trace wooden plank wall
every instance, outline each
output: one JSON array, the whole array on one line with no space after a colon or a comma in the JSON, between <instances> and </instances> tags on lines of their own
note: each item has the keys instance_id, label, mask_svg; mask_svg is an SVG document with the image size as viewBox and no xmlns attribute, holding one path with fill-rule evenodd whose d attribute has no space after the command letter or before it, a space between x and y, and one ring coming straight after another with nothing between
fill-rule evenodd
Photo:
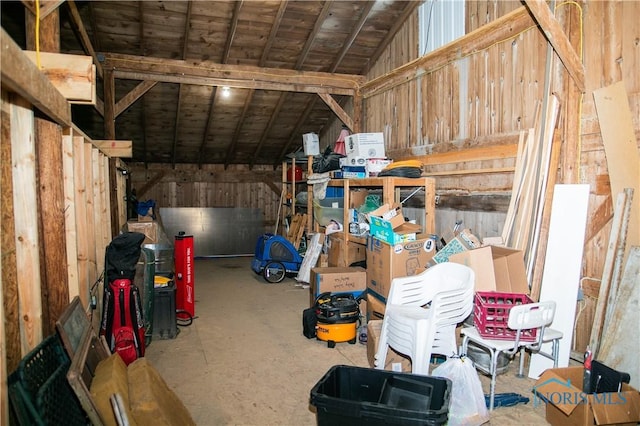
<instances>
[{"instance_id":1,"label":"wooden plank wall","mask_svg":"<svg viewBox=\"0 0 640 426\"><path fill-rule=\"evenodd\" d=\"M228 207L261 208L264 219L265 231L273 232L278 213L282 175L281 168L275 169L267 165L257 165L250 169L248 165L231 165L225 170L223 165L203 165L201 169L196 165L178 163L174 169L160 164L149 164L147 168L142 164L135 163L127 165L131 171L131 188L136 190L138 201L155 200L158 208L189 207Z\"/></svg>"},{"instance_id":2,"label":"wooden plank wall","mask_svg":"<svg viewBox=\"0 0 640 426\"><path fill-rule=\"evenodd\" d=\"M2 89L2 127L1 150L2 178L1 182L2 226L2 314L3 332L1 365L9 373L15 369L20 359L50 333L50 325L56 322L55 312L49 311L48 325L43 322L44 300L41 293L46 290L51 302L52 292L67 295L68 301L79 294L84 306L88 308L91 288L102 272L106 245L111 239L109 212L111 208L108 192L108 162L106 156L97 149L86 135L72 127L58 130L55 140L48 136L46 142L50 144L60 144L62 156L52 168L58 168L63 180L63 192L57 196L62 199L54 205L40 206L36 200L40 192L46 190L46 182L41 182L38 169L39 151L35 149L38 135L34 133L34 107L22 98ZM44 237L38 223L41 209L59 209L64 212L64 231L55 238L63 239L67 257L59 259L49 256L59 264L48 266L65 271L66 279L58 283L49 281L52 277L41 274L44 252L40 249Z\"/></svg>"},{"instance_id":3,"label":"wooden plank wall","mask_svg":"<svg viewBox=\"0 0 640 426\"><path fill-rule=\"evenodd\" d=\"M508 40L496 40L492 46L365 99L363 131L384 131L388 153L413 151L418 155L476 146L500 144L522 130L533 126L536 108L543 98L547 41L532 21L532 26ZM640 51L637 47L640 31L635 22L640 14L640 3L620 1L602 2L579 2L582 9L584 30L580 31L580 11L572 1L558 6L557 16L574 45L584 44L586 89L580 105L567 105L567 95L574 85L558 59L554 59L552 90L562 96L559 128L564 138L571 138L570 123L565 122L569 108L580 108L579 141L563 141L563 147L577 145L578 154L561 158L557 182L590 183L591 190L581 284L586 298L577 304L578 321L573 349L583 351L587 344L607 245L612 211L607 166L592 95L593 90L623 80L629 97L636 134L640 134ZM476 194L509 193L513 177L510 173L437 177L437 190ZM409 29L416 21L407 23L368 74L369 79L381 76L413 59L411 46L417 45L417 32ZM467 33L521 6L520 2L492 1L467 2L466 17ZM451 213L438 215L447 222L458 216L464 216L464 225L473 229L494 230L501 229L504 222L504 211L495 213L466 211L460 214ZM492 160L479 167L508 167L514 165L513 158L502 160ZM450 228L451 223L436 223L439 233ZM433 170L446 170L456 165L444 165ZM569 170L575 163L578 173Z\"/></svg>"}]
</instances>

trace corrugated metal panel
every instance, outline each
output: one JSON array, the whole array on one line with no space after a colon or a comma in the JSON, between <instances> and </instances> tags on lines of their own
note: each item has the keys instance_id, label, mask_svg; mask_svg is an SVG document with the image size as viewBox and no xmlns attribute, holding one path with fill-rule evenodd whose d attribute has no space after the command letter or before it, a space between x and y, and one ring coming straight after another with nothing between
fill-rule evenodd
<instances>
[{"instance_id":1,"label":"corrugated metal panel","mask_svg":"<svg viewBox=\"0 0 640 426\"><path fill-rule=\"evenodd\" d=\"M194 236L194 252L197 257L253 254L258 237L264 233L263 216L261 209L243 208L161 208L160 212L166 233L172 238L181 231Z\"/></svg>"},{"instance_id":2,"label":"corrugated metal panel","mask_svg":"<svg viewBox=\"0 0 640 426\"><path fill-rule=\"evenodd\" d=\"M423 55L440 47L464 35L465 11L465 0L428 0L419 7L420 27L420 53Z\"/></svg>"}]
</instances>

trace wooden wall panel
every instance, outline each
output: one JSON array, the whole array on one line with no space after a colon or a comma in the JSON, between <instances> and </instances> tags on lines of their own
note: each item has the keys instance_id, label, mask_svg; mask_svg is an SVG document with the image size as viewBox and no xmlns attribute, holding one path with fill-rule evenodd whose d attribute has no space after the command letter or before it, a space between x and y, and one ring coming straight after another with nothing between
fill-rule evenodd
<instances>
[{"instance_id":1,"label":"wooden wall panel","mask_svg":"<svg viewBox=\"0 0 640 426\"><path fill-rule=\"evenodd\" d=\"M463 147L469 144L495 144L506 135L533 127L536 109L543 99L547 41L534 24L508 40L496 40L492 46L409 81L365 99L363 131L384 131L388 153L406 147L417 156L440 151L440 147ZM640 52L638 45L640 29L635 23L640 15L640 2L616 1L598 2L567 2L558 4L556 15L574 45L583 42L586 90L579 105L567 105L572 99L573 82L557 59L552 75L555 80L552 90L568 98L561 98L560 128L564 137L562 154L573 157L560 160L564 168L560 170L558 182L565 178L591 185L587 234L592 237L585 244L582 272L589 295L596 295L605 255L609 229L605 208L610 201L607 164L592 94L594 90L623 79L627 91L637 136L640 142ZM437 177L437 190L477 195L488 192L509 193L512 179L512 172L487 175ZM367 75L369 79L379 77L414 58L417 34L407 27L417 28L415 20L407 23ZM466 1L465 29L468 33L520 7L522 3L493 0ZM579 314L574 349L583 351L588 340L595 298L589 296L576 307ZM501 212L492 215L485 212L464 212L457 213L464 216L465 225L473 229L490 230L500 226ZM572 134L572 126L577 124L564 121L573 114L571 108L577 108L580 117L578 135ZM483 167L507 167L513 164L513 159L484 162ZM449 222L457 214L438 211L438 218ZM444 165L429 169L439 171L455 169L457 165ZM583 9L583 30L579 28L579 5ZM580 168L575 173L567 169L575 165ZM447 223L436 226L445 232Z\"/></svg>"},{"instance_id":2,"label":"wooden wall panel","mask_svg":"<svg viewBox=\"0 0 640 426\"><path fill-rule=\"evenodd\" d=\"M165 171L163 178L148 189L140 201L155 200L158 208L183 207L227 207L260 208L263 214L265 229L272 232L277 218L280 193L275 193L265 181L280 188L281 169L274 170L271 166L254 166L251 171L247 165L230 165L226 171L223 165L206 165L199 169L197 165L179 164L173 169L168 169L166 165L149 164L147 168L140 164L133 164L129 166L131 170L131 188L141 188L161 171Z\"/></svg>"},{"instance_id":3,"label":"wooden wall panel","mask_svg":"<svg viewBox=\"0 0 640 426\"><path fill-rule=\"evenodd\" d=\"M41 293L41 280L38 226L36 168L36 157L34 131L34 114L30 104L21 98L15 97L10 108L11 132L11 145L13 180L14 184L19 185L19 190L13 190L14 219L15 228L18 300L18 308L20 323L20 340L22 357L33 349L43 339Z\"/></svg>"},{"instance_id":4,"label":"wooden wall panel","mask_svg":"<svg viewBox=\"0 0 640 426\"><path fill-rule=\"evenodd\" d=\"M5 326L3 340L6 357L3 362L8 372L13 371L17 366L22 356L21 352L20 339L17 277L16 244L14 221L13 186L13 170L11 156L11 127L10 110L11 100L9 94L3 90L2 95L1 125L2 129L0 144L0 234L1 269L4 316L2 318Z\"/></svg>"}]
</instances>

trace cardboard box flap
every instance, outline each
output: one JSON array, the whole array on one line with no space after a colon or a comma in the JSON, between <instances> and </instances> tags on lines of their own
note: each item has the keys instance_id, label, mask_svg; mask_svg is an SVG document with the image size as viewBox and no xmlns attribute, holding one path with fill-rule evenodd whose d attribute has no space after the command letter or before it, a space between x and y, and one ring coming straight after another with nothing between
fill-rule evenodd
<instances>
[{"instance_id":1,"label":"cardboard box flap","mask_svg":"<svg viewBox=\"0 0 640 426\"><path fill-rule=\"evenodd\" d=\"M383 204L382 206L375 210L369 213L369 217L376 217L391 223L391 226L394 230L399 227L405 223L404 216L403 217L401 206L397 204L391 205L387 204Z\"/></svg>"},{"instance_id":2,"label":"cardboard box flap","mask_svg":"<svg viewBox=\"0 0 640 426\"><path fill-rule=\"evenodd\" d=\"M640 422L640 393L627 385L623 385L622 392L594 394L589 395L588 397L596 423L596 424L601 425L618 424L634 422Z\"/></svg>"},{"instance_id":3,"label":"cardboard box flap","mask_svg":"<svg viewBox=\"0 0 640 426\"><path fill-rule=\"evenodd\" d=\"M502 247L492 246L491 249L492 254L497 287L496 291L503 292L529 294L529 285L528 285L523 252L516 250Z\"/></svg>"},{"instance_id":4,"label":"cardboard box flap","mask_svg":"<svg viewBox=\"0 0 640 426\"><path fill-rule=\"evenodd\" d=\"M571 414L575 408L583 402L579 396L582 392L581 388L583 368L577 368L569 368L549 369L543 372L533 388L533 391L542 399L551 404L567 415ZM564 398L564 395L572 395L577 396Z\"/></svg>"}]
</instances>

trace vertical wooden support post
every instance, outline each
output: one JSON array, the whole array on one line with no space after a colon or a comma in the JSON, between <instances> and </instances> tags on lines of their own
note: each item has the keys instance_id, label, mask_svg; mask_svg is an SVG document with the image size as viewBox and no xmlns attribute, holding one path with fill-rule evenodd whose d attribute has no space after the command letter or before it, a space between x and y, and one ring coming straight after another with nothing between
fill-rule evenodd
<instances>
[{"instance_id":1,"label":"vertical wooden support post","mask_svg":"<svg viewBox=\"0 0 640 426\"><path fill-rule=\"evenodd\" d=\"M66 250L68 258L67 273L68 284L69 302L76 296L79 296L80 292L78 262L78 239L75 202L76 204L74 178L75 174L74 163L74 159L73 130L70 128L65 130L65 134L63 137L63 166L64 174L63 181L65 202L64 206L66 243Z\"/></svg>"},{"instance_id":2,"label":"vertical wooden support post","mask_svg":"<svg viewBox=\"0 0 640 426\"><path fill-rule=\"evenodd\" d=\"M21 98L15 97L10 107L12 166L14 183L20 182L20 191L13 191L13 203L16 214L14 216L16 244L16 255L21 351L23 357L43 340L42 320L41 284L38 225L36 171L36 156L34 138L34 114L30 104Z\"/></svg>"},{"instance_id":3,"label":"vertical wooden support post","mask_svg":"<svg viewBox=\"0 0 640 426\"><path fill-rule=\"evenodd\" d=\"M74 183L74 204L76 221L77 243L78 275L78 290L83 306L87 306L88 302L88 291L90 278L89 273L89 250L88 239L85 237L89 231L87 223L87 203L86 199L87 195L87 189L85 185L84 140L82 136L74 136L73 139L74 164L73 163L74 171L73 175Z\"/></svg>"},{"instance_id":4,"label":"vertical wooden support post","mask_svg":"<svg viewBox=\"0 0 640 426\"><path fill-rule=\"evenodd\" d=\"M94 149L91 143L85 140L83 144L84 162L84 175L85 201L86 207L85 211L86 219L86 231L82 234L87 242L88 279L87 286L88 302L92 296L91 289L98 276L96 255L96 227L95 208L96 210L94 188L95 180L93 174L93 159L92 152Z\"/></svg>"},{"instance_id":5,"label":"vertical wooden support post","mask_svg":"<svg viewBox=\"0 0 640 426\"><path fill-rule=\"evenodd\" d=\"M36 165L37 163L39 232L41 236L41 279L43 334L48 335L55 332L55 323L68 304L69 296L67 272L59 266L67 264L65 239L64 200L62 162L62 132L60 126L42 118L35 118ZM26 43L28 49L46 52L60 52L60 25L59 12L57 9L39 21L39 46L36 46L35 32L36 28L36 18L32 13L26 12Z\"/></svg>"},{"instance_id":6,"label":"vertical wooden support post","mask_svg":"<svg viewBox=\"0 0 640 426\"><path fill-rule=\"evenodd\" d=\"M104 90L104 138L108 140L115 140L115 82L113 70L105 69L103 82ZM123 224L119 223L119 217L117 207L119 203L117 189L117 168L116 159L109 159L109 180L111 189L110 194L111 231L112 237L117 235L120 229Z\"/></svg>"},{"instance_id":7,"label":"vertical wooden support post","mask_svg":"<svg viewBox=\"0 0 640 426\"><path fill-rule=\"evenodd\" d=\"M363 104L363 99L362 95L358 91L353 97L354 112L353 115L353 126L352 133L360 133L362 126Z\"/></svg>"},{"instance_id":8,"label":"vertical wooden support post","mask_svg":"<svg viewBox=\"0 0 640 426\"><path fill-rule=\"evenodd\" d=\"M2 104L0 121L1 125L0 154L0 243L3 309L5 314L0 319L4 324L4 334L2 342L6 358L1 359L7 371L14 371L22 357L20 341L17 275L16 250L16 243L14 223L13 184L12 169L10 103L9 95L2 91Z\"/></svg>"},{"instance_id":9,"label":"vertical wooden support post","mask_svg":"<svg viewBox=\"0 0 640 426\"><path fill-rule=\"evenodd\" d=\"M67 259L65 235L64 200L64 178L62 170L62 132L59 125L43 119L36 119L36 142L38 173L38 192L40 204L40 218L43 268L42 273L43 329L45 336L55 332L55 323L69 303L69 295L67 271L65 267L68 263Z\"/></svg>"}]
</instances>

